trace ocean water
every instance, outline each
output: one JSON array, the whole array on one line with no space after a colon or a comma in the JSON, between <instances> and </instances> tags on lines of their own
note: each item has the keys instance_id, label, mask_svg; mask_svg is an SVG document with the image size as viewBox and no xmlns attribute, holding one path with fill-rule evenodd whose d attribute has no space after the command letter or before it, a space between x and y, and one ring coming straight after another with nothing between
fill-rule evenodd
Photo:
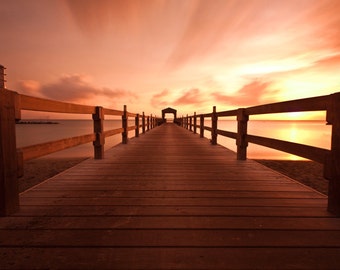
<instances>
[{"instance_id":1,"label":"ocean water","mask_svg":"<svg viewBox=\"0 0 340 270\"><path fill-rule=\"evenodd\" d=\"M50 120L48 121L58 122L58 124L22 124L16 125L17 148L56 140L65 138L89 134L93 133L93 124L92 120ZM45 158L84 157L93 157L93 147L92 142L78 146L64 150L45 156ZM106 150L121 142L121 134L105 138L105 150ZM104 120L104 130L108 130L122 127L121 120ZM130 131L129 133L129 137L134 136L134 132ZM130 125L134 125L134 121L128 124Z\"/></svg>"},{"instance_id":2,"label":"ocean water","mask_svg":"<svg viewBox=\"0 0 340 270\"><path fill-rule=\"evenodd\" d=\"M331 143L331 125L326 125L326 121L286 121L254 120L248 122L248 134L266 137L313 146L326 149L330 149ZM247 157L253 159L275 159L298 160L304 160L303 158L287 153L250 143L247 149ZM218 129L227 130L237 132L237 125L236 121L218 121ZM225 137L218 136L218 143L223 145L236 152L236 141Z\"/></svg>"},{"instance_id":3,"label":"ocean water","mask_svg":"<svg viewBox=\"0 0 340 270\"><path fill-rule=\"evenodd\" d=\"M330 149L331 139L331 126L326 125L325 121L273 121L256 120L248 122L248 134L268 137L304 144L310 145L326 149ZM59 124L45 125L47 124L24 124L16 126L17 147L21 147L75 136L89 134L93 132L92 120L56 120ZM277 159L298 160L302 158L283 152L253 144L249 144L247 151L248 158L257 159ZM93 147L91 142L83 145L51 154L45 157L91 157L93 154ZM221 120L218 123L218 129L226 130L236 132L237 130L237 121ZM223 137L218 135L218 143L236 152L236 143L234 139ZM106 150L121 142L121 134L106 138L105 144L105 150ZM104 130L113 129L121 127L121 120L105 120L104 125ZM205 130L205 137L210 138L211 133ZM211 126L211 121L205 121L205 126ZM130 138L134 136L134 132L130 130L129 135ZM132 120L129 125L135 125Z\"/></svg>"}]
</instances>

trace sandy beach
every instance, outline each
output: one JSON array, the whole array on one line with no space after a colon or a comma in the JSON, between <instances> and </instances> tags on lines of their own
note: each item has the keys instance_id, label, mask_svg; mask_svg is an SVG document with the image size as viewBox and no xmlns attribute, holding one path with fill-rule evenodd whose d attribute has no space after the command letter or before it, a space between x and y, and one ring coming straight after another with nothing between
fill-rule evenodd
<instances>
[{"instance_id":1,"label":"sandy beach","mask_svg":"<svg viewBox=\"0 0 340 270\"><path fill-rule=\"evenodd\" d=\"M315 189L324 194L328 195L328 181L323 176L323 165L316 162L310 161L301 161L279 160L255 160L258 162L289 177L302 183Z\"/></svg>"},{"instance_id":2,"label":"sandy beach","mask_svg":"<svg viewBox=\"0 0 340 270\"><path fill-rule=\"evenodd\" d=\"M328 181L323 178L323 166L318 163L310 161L299 161L277 160L255 160L258 162L291 178L296 180L317 190L322 193L327 194L328 186ZM42 158L26 162L24 168L24 176L19 179L19 188L21 192L75 165L87 158Z\"/></svg>"},{"instance_id":3,"label":"sandy beach","mask_svg":"<svg viewBox=\"0 0 340 270\"><path fill-rule=\"evenodd\" d=\"M38 158L40 159L31 160L24 163L24 176L19 179L19 191L21 192L33 186L38 184L43 181L65 170L74 166L87 158Z\"/></svg>"}]
</instances>

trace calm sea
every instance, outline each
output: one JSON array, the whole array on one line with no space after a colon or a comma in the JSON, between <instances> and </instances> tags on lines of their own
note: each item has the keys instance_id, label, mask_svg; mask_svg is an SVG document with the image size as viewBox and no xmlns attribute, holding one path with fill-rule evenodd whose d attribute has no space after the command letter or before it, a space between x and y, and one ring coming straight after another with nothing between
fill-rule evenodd
<instances>
[{"instance_id":1,"label":"calm sea","mask_svg":"<svg viewBox=\"0 0 340 270\"><path fill-rule=\"evenodd\" d=\"M248 123L248 133L250 134L269 137L299 143L306 144L327 149L330 149L331 137L331 126L326 125L325 121L271 121L255 120ZM26 146L59 139L92 133L93 129L92 120L56 120L59 124L46 125L44 124L26 124L16 126L17 134L17 147ZM293 155L252 144L248 145L248 157L255 159L288 159L292 160L303 159ZM47 157L89 157L93 155L93 151L92 142L46 156ZM218 121L218 128L220 129L237 132L237 125L236 121ZM218 136L218 143L236 152L236 147L235 140ZM121 134L106 138L105 148L106 150L121 142ZM105 130L121 127L121 120L105 120L104 127ZM210 138L210 133L205 130L205 137ZM130 131L129 137L134 136L134 132ZM205 121L205 125L210 126L209 121ZM131 121L131 125L135 124Z\"/></svg>"}]
</instances>

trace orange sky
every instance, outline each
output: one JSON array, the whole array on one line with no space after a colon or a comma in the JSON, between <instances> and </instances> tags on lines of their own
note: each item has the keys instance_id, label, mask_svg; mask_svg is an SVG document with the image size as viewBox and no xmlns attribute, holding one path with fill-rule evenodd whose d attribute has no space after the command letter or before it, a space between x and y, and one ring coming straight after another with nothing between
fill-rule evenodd
<instances>
[{"instance_id":1,"label":"orange sky","mask_svg":"<svg viewBox=\"0 0 340 270\"><path fill-rule=\"evenodd\" d=\"M0 64L7 67L7 88L26 94L77 103L110 107L121 109L126 103L130 112L144 112L160 115L163 108L170 106L177 109L179 115L209 112L214 104L219 111L271 102L329 94L340 91L340 0L334 0L187 0L47 0L0 0Z\"/></svg>"}]
</instances>

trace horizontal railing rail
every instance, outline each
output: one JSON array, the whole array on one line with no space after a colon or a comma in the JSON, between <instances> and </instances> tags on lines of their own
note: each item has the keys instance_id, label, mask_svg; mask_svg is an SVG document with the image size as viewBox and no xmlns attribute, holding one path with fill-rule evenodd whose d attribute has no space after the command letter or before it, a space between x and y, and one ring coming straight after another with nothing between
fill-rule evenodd
<instances>
[{"instance_id":1,"label":"horizontal railing rail","mask_svg":"<svg viewBox=\"0 0 340 270\"><path fill-rule=\"evenodd\" d=\"M340 216L340 108L340 93L336 93L329 95L274 103L233 110L217 112L215 107L213 107L213 112L209 113L188 115L179 119L179 123L185 128L196 133L199 127L200 136L204 138L204 130L211 131L211 144L217 144L217 136L219 135L237 140L236 141L237 149L236 153L238 161L247 159L247 147L249 143L252 143L293 154L305 158L318 162L324 165L324 177L329 180L328 203L328 210ZM311 112L314 111L325 111L327 124L332 125L331 146L330 150L303 144L295 143L278 139L259 136L248 134L247 127L250 116L255 115L272 114L294 112ZM237 132L234 132L218 129L218 119L222 117L236 117L237 124ZM204 118L211 118L211 127L204 125Z\"/></svg>"},{"instance_id":2,"label":"horizontal railing rail","mask_svg":"<svg viewBox=\"0 0 340 270\"><path fill-rule=\"evenodd\" d=\"M44 156L59 151L77 146L82 144L93 143L95 160L104 158L104 150L105 138L119 134L122 134L122 144L128 143L128 135L129 131L135 131L134 137L139 137L140 129L144 133L157 126L159 118L150 115L128 112L126 106L121 110L92 106L76 104L24 95L4 88L4 79L2 76L0 88L0 184L1 188L0 193L0 216L7 215L16 211L19 207L18 177L23 175L25 161ZM93 125L93 133L46 142L17 148L16 143L16 122L20 120L22 111L34 111L54 113L92 115ZM121 117L122 128L104 130L104 120L105 116L116 116ZM129 118L135 118L135 124L129 126ZM4 67L0 65L1 73L4 76Z\"/></svg>"},{"instance_id":3,"label":"horizontal railing rail","mask_svg":"<svg viewBox=\"0 0 340 270\"><path fill-rule=\"evenodd\" d=\"M146 125L143 129L143 133L156 126L156 117L141 115L126 111L126 106L123 111L93 106L81 105L45 99L23 95L13 92L16 101L15 103L16 119L17 121L21 119L21 110L72 114L91 114L93 119L94 132L90 134L86 134L69 138L62 139L19 148L17 149L18 169L18 175L22 177L23 169L23 161L25 161L43 156L59 151L74 147L83 144L93 142L94 146L94 156L96 159L100 159L104 157L104 150L105 138L122 133L122 142L127 144L128 132L134 130L136 131L135 137L138 137L140 131L136 132L144 125L138 125L128 126L128 117L151 119L147 121L141 121ZM113 116L122 116L122 125L126 122L124 127L110 130L104 130L103 121L106 115ZM152 124L147 125L148 121Z\"/></svg>"}]
</instances>

